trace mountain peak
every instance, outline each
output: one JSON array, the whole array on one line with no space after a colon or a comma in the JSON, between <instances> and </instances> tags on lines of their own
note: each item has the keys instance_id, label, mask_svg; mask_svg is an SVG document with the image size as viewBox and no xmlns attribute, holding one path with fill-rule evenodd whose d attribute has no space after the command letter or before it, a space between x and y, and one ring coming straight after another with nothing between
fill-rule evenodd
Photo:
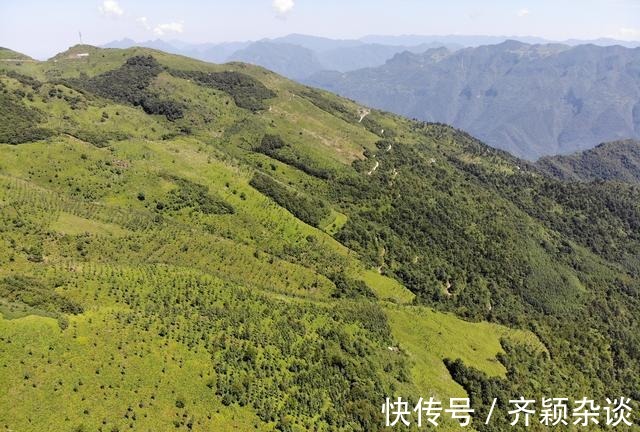
<instances>
[{"instance_id":1,"label":"mountain peak","mask_svg":"<svg viewBox=\"0 0 640 432\"><path fill-rule=\"evenodd\" d=\"M406 66L414 64L419 64L422 60L422 56L418 54L408 51L404 51L394 55L393 57L386 62L389 65L404 65Z\"/></svg>"},{"instance_id":2,"label":"mountain peak","mask_svg":"<svg viewBox=\"0 0 640 432\"><path fill-rule=\"evenodd\" d=\"M89 57L93 53L94 53L102 49L95 46L86 44L77 44L72 46L65 51L57 54L50 59L52 60L79 59Z\"/></svg>"},{"instance_id":3,"label":"mountain peak","mask_svg":"<svg viewBox=\"0 0 640 432\"><path fill-rule=\"evenodd\" d=\"M497 47L501 47L500 48L513 50L518 49L525 47L531 46L532 45L513 39L509 39L499 44L497 44Z\"/></svg>"}]
</instances>

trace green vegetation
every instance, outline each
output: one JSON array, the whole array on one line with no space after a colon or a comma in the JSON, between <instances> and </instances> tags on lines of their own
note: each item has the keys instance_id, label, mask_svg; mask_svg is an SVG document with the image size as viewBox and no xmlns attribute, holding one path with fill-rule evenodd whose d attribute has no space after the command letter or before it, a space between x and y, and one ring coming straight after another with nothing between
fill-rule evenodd
<instances>
[{"instance_id":1,"label":"green vegetation","mask_svg":"<svg viewBox=\"0 0 640 432\"><path fill-rule=\"evenodd\" d=\"M535 349L535 347L524 344L515 344L503 338L502 343L503 353L498 354L498 358L507 366L507 380L489 376L485 373L467 367L461 359L453 361L446 359L445 364L450 374L467 392L474 405L480 407L476 415L480 418L487 418L489 409L495 397L498 401L495 410L496 415L490 425L482 425L481 430L490 431L502 431L508 428L513 419L507 412L513 408L505 402L512 398L511 394L515 392L526 392L527 396L539 400L562 385L555 374L545 366L549 359L548 353ZM522 383L529 383L522 388Z\"/></svg>"},{"instance_id":2,"label":"green vegetation","mask_svg":"<svg viewBox=\"0 0 640 432\"><path fill-rule=\"evenodd\" d=\"M633 140L626 140L601 144L593 149L566 156L543 157L536 162L536 166L548 175L564 180L583 181L608 180L616 180L635 184L640 183L640 142Z\"/></svg>"},{"instance_id":3,"label":"green vegetation","mask_svg":"<svg viewBox=\"0 0 640 432\"><path fill-rule=\"evenodd\" d=\"M168 200L166 205L159 201L155 207L159 210L163 210L166 208L172 210L179 210L188 207L205 214L234 214L233 207L220 198L213 196L206 186L191 181L183 178L173 177L170 180L177 184L177 188L170 191L168 195ZM138 196L138 200L144 200L145 196L142 194Z\"/></svg>"},{"instance_id":4,"label":"green vegetation","mask_svg":"<svg viewBox=\"0 0 640 432\"><path fill-rule=\"evenodd\" d=\"M166 99L162 99L147 89L151 83L162 71L160 64L151 56L137 56L129 58L123 66L118 69L91 78L71 80L69 84L85 91L91 92L114 101L142 107L147 114L154 114L165 115L168 120L176 120L183 117L183 108L176 102Z\"/></svg>"},{"instance_id":5,"label":"green vegetation","mask_svg":"<svg viewBox=\"0 0 640 432\"><path fill-rule=\"evenodd\" d=\"M2 47L0 47L0 59L5 60L32 60L31 58L26 55L12 50L8 48Z\"/></svg>"},{"instance_id":6,"label":"green vegetation","mask_svg":"<svg viewBox=\"0 0 640 432\"><path fill-rule=\"evenodd\" d=\"M310 175L324 179L328 179L331 177L329 172L325 169L321 167L317 167L315 162L311 157L298 154L292 146L286 144L279 136L266 134L262 139L260 145L255 150L281 162L295 167Z\"/></svg>"},{"instance_id":7,"label":"green vegetation","mask_svg":"<svg viewBox=\"0 0 640 432\"><path fill-rule=\"evenodd\" d=\"M48 288L37 281L25 277L15 276L13 277L7 277L0 281L0 295L4 298L10 301L23 303L33 307L42 309L53 312L54 311L65 313L74 314L82 313L82 307L63 297L54 292L52 288Z\"/></svg>"},{"instance_id":8,"label":"green vegetation","mask_svg":"<svg viewBox=\"0 0 640 432\"><path fill-rule=\"evenodd\" d=\"M415 295L396 280L382 275L377 270L368 270L362 273L363 281L373 290L377 297L383 300L387 300L402 304L408 304L414 301Z\"/></svg>"},{"instance_id":9,"label":"green vegetation","mask_svg":"<svg viewBox=\"0 0 640 432\"><path fill-rule=\"evenodd\" d=\"M70 235L92 234L101 235L109 235L109 234L118 236L125 235L127 231L116 225L97 221L81 217L65 212L60 212L58 219L51 224L51 228L60 233Z\"/></svg>"},{"instance_id":10,"label":"green vegetation","mask_svg":"<svg viewBox=\"0 0 640 432\"><path fill-rule=\"evenodd\" d=\"M33 90L36 91L40 89L42 85L40 81L30 76L22 74L18 72L13 70L6 71L6 76L16 80L22 84L29 87Z\"/></svg>"},{"instance_id":11,"label":"green vegetation","mask_svg":"<svg viewBox=\"0 0 640 432\"><path fill-rule=\"evenodd\" d=\"M77 139L91 144L97 147L106 147L113 141L122 141L131 137L127 134L122 132L112 131L101 131L79 130L74 131L69 131L69 135Z\"/></svg>"},{"instance_id":12,"label":"green vegetation","mask_svg":"<svg viewBox=\"0 0 640 432\"><path fill-rule=\"evenodd\" d=\"M74 430L181 430L374 431L383 429L380 407L385 397L471 396L478 411L474 430L502 430L506 399L519 396L616 397L623 394L640 401L640 320L638 316L640 285L640 190L620 182L572 183L546 178L535 168L444 125L418 123L375 111L360 120L361 107L332 95L298 86L266 71L239 64L216 66L145 49L107 50L80 45L48 62L7 63L0 77L3 116L0 165L0 427L21 431ZM496 425L485 426L481 420L494 396L502 398ZM29 126L49 131L46 142L32 136ZM179 109L181 115L155 108L162 100Z\"/></svg>"},{"instance_id":13,"label":"green vegetation","mask_svg":"<svg viewBox=\"0 0 640 432\"><path fill-rule=\"evenodd\" d=\"M11 144L18 144L46 139L52 134L49 130L36 126L43 118L42 114L35 109L27 107L17 101L16 97L10 94L0 86L0 142Z\"/></svg>"},{"instance_id":14,"label":"green vegetation","mask_svg":"<svg viewBox=\"0 0 640 432\"><path fill-rule=\"evenodd\" d=\"M453 315L440 313L424 308L402 308L395 305L384 307L394 334L399 343L399 349L405 350L412 361L412 375L417 385L422 391L421 395L437 397L442 400L452 397L465 397L465 389L451 380L444 360L455 358L465 364L473 364L478 373L488 377L493 377L498 382L503 382L507 372L505 366L495 358L504 355L501 339L515 341L535 352L544 352L544 349L533 334L523 331L509 329L495 324L483 323L475 324L463 321Z\"/></svg>"},{"instance_id":15,"label":"green vegetation","mask_svg":"<svg viewBox=\"0 0 640 432\"><path fill-rule=\"evenodd\" d=\"M209 72L169 70L169 73L178 78L192 80L200 85L213 88L227 93L232 96L235 102L238 107L247 109L255 112L266 108L264 102L266 100L275 97L275 93L270 90L260 82L247 75L233 71L217 72Z\"/></svg>"},{"instance_id":16,"label":"green vegetation","mask_svg":"<svg viewBox=\"0 0 640 432\"><path fill-rule=\"evenodd\" d=\"M372 117L368 116L360 119L356 111L346 106L343 102L327 96L320 90L312 89L306 89L300 94L320 109L351 123L360 123L369 131L379 136L393 136L393 131L388 129L384 132L384 127L375 121Z\"/></svg>"},{"instance_id":17,"label":"green vegetation","mask_svg":"<svg viewBox=\"0 0 640 432\"><path fill-rule=\"evenodd\" d=\"M317 199L313 199L299 192L292 190L286 186L281 184L272 178L262 173L257 173L251 181L251 185L259 191L273 199L277 203L284 207L301 220L313 226L319 227L323 219L329 216L330 211L325 202Z\"/></svg>"},{"instance_id":18,"label":"green vegetation","mask_svg":"<svg viewBox=\"0 0 640 432\"><path fill-rule=\"evenodd\" d=\"M333 210L330 215L326 218L322 227L323 230L332 236L339 232L346 223L348 219L348 217L342 213Z\"/></svg>"},{"instance_id":19,"label":"green vegetation","mask_svg":"<svg viewBox=\"0 0 640 432\"><path fill-rule=\"evenodd\" d=\"M331 296L335 298L358 298L360 297L375 298L374 294L364 281L351 278L343 272L343 273L334 274L330 276L331 281L335 284L335 290Z\"/></svg>"}]
</instances>

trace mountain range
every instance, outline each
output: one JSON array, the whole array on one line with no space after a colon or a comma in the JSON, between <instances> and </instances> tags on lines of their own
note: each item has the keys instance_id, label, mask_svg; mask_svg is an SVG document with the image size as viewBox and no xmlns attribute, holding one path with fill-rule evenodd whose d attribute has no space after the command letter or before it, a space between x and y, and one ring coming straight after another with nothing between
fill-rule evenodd
<instances>
[{"instance_id":1,"label":"mountain range","mask_svg":"<svg viewBox=\"0 0 640 432\"><path fill-rule=\"evenodd\" d=\"M320 72L304 80L308 84L335 92L367 105L426 121L447 123L470 132L492 146L531 160L547 155L566 154L591 148L601 142L640 137L640 50L616 46L579 45L574 47L558 44L531 45L515 41L507 41L500 44L452 51L445 48L432 49L420 54L405 52L396 55L382 66L343 73L335 72Z\"/></svg>"},{"instance_id":2,"label":"mountain range","mask_svg":"<svg viewBox=\"0 0 640 432\"><path fill-rule=\"evenodd\" d=\"M159 39L139 42L129 39L124 39L104 44L103 48L129 48L137 46L146 47L216 63L240 61L262 66L292 79L301 80L316 72L325 71L333 71L346 72L364 68L380 66L397 54L405 51L421 53L431 48L445 47L453 51L464 48L498 44L510 39L533 44L544 44L552 42L543 38L531 37L469 36L450 35L434 36L406 35L402 36L366 36L359 39L335 39L299 34L292 34L286 36L256 41L209 43L192 43L176 40L167 41ZM562 42L567 45L593 44L602 46L617 45L633 48L640 47L640 42L632 42L609 39L587 40L569 40Z\"/></svg>"},{"instance_id":3,"label":"mountain range","mask_svg":"<svg viewBox=\"0 0 640 432\"><path fill-rule=\"evenodd\" d=\"M347 71L382 65L396 54L404 51L423 52L430 48L445 46L453 50L464 47L454 42L439 42L436 38L424 37L410 41L407 45L372 42L361 40L340 40L303 35L293 34L283 37L250 42L233 42L214 44L193 44L177 41L154 40L143 42L136 42L130 39L110 42L102 47L107 48L128 48L138 46L147 47L215 63L238 61L259 65L293 79L303 79L318 72L325 70Z\"/></svg>"}]
</instances>

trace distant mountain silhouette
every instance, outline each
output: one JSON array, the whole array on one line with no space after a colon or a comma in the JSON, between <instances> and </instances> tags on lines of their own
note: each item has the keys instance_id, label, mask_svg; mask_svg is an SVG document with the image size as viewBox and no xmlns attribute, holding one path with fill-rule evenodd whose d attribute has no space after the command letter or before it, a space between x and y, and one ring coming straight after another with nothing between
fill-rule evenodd
<instances>
[{"instance_id":1,"label":"distant mountain silhouette","mask_svg":"<svg viewBox=\"0 0 640 432\"><path fill-rule=\"evenodd\" d=\"M300 80L321 71L332 70L343 72L382 65L396 54L406 51L420 53L432 48L445 46L453 51L465 47L461 44L440 42L436 41L403 44L368 43L360 40L340 40L296 34L253 42L234 42L198 44L191 44L179 41L152 40L141 42L126 39L110 42L102 47L107 48L127 48L138 46L156 49L175 54L183 55L215 63L222 63L230 61L241 61L262 66L290 78Z\"/></svg>"},{"instance_id":2,"label":"distant mountain silhouette","mask_svg":"<svg viewBox=\"0 0 640 432\"><path fill-rule=\"evenodd\" d=\"M253 43L245 48L236 52L230 56L229 60L234 61L239 61L262 66L268 69L293 79L302 79L311 75L324 69L315 52L307 48L297 45L286 43L277 43L264 41Z\"/></svg>"},{"instance_id":3,"label":"distant mountain silhouette","mask_svg":"<svg viewBox=\"0 0 640 432\"><path fill-rule=\"evenodd\" d=\"M567 154L591 148L601 142L640 137L640 48L632 49L616 46L602 47L594 45L571 46L559 44L531 45L515 41L507 41L500 44L452 51L443 48L429 50L421 54L405 52L396 55L383 66L342 73L321 71L304 82L329 90L371 106L427 121L448 123L472 133L491 145L528 159L536 159L544 155Z\"/></svg>"}]
</instances>

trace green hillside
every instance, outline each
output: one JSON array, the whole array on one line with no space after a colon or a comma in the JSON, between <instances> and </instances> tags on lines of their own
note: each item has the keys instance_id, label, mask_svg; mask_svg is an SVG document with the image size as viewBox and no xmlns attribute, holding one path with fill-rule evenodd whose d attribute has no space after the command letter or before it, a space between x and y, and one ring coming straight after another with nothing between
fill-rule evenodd
<instances>
[{"instance_id":1,"label":"green hillside","mask_svg":"<svg viewBox=\"0 0 640 432\"><path fill-rule=\"evenodd\" d=\"M608 143L604 143L592 149L570 155L547 157L542 158L535 163L541 170L549 175L563 180L584 181L607 180L640 184L640 142L635 140L624 140Z\"/></svg>"},{"instance_id":2,"label":"green hillside","mask_svg":"<svg viewBox=\"0 0 640 432\"><path fill-rule=\"evenodd\" d=\"M629 397L640 401L640 190L620 184L563 183L546 177L508 154L490 149L464 133L442 125L418 123L375 110L362 118L363 108L350 101L293 83L266 70L242 64L214 65L146 49L123 50L77 46L47 61L0 65L0 391L0 429L25 431L224 430L333 431L373 431L383 429L382 403L386 397L471 397L477 412L474 430L505 430L507 401L517 396ZM495 421L485 426L484 418L494 396L501 400ZM458 429L446 421L443 430Z\"/></svg>"},{"instance_id":3,"label":"green hillside","mask_svg":"<svg viewBox=\"0 0 640 432\"><path fill-rule=\"evenodd\" d=\"M30 57L26 55L12 50L4 47L0 47L0 61L10 62L15 60L20 61L28 60L29 61L34 61Z\"/></svg>"}]
</instances>

